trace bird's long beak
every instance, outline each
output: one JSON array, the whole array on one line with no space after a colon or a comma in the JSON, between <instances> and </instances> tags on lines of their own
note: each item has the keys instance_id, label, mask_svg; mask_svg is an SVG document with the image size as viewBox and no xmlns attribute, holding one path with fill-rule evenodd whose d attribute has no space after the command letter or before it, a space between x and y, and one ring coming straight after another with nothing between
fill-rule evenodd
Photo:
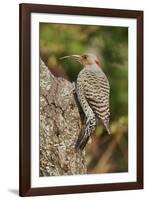
<instances>
[{"instance_id":1,"label":"bird's long beak","mask_svg":"<svg viewBox=\"0 0 147 200\"><path fill-rule=\"evenodd\" d=\"M79 55L71 55L69 56L65 56L60 58L60 60L67 59L72 59L77 61L80 62L81 58L81 56Z\"/></svg>"}]
</instances>

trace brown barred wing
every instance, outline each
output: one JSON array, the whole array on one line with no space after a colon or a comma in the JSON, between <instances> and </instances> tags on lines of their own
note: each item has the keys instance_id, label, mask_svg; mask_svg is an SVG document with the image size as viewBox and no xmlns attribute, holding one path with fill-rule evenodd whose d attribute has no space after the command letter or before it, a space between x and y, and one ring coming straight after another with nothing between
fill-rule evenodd
<instances>
[{"instance_id":1,"label":"brown barred wing","mask_svg":"<svg viewBox=\"0 0 147 200\"><path fill-rule=\"evenodd\" d=\"M105 126L108 132L109 133L110 133L109 126L109 119L110 115L109 106L109 96L110 90L109 83L104 73L102 72L98 74L96 74L93 72L88 72L87 74L87 78L85 78L84 85L84 93L88 103L91 108L97 117L101 119Z\"/></svg>"}]
</instances>

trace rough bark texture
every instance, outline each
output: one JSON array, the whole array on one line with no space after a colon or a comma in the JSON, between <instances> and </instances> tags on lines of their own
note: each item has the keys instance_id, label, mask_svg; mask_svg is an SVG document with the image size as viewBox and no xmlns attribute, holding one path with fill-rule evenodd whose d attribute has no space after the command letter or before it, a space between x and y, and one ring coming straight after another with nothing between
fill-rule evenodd
<instances>
[{"instance_id":1,"label":"rough bark texture","mask_svg":"<svg viewBox=\"0 0 147 200\"><path fill-rule=\"evenodd\" d=\"M58 78L53 76L45 64L40 60L40 176L49 176L66 175L83 174L87 174L86 165L84 156L84 152L75 152L75 144L81 129L81 121L79 113L78 106L74 97L71 91L73 85L68 81L62 78Z\"/></svg>"}]
</instances>

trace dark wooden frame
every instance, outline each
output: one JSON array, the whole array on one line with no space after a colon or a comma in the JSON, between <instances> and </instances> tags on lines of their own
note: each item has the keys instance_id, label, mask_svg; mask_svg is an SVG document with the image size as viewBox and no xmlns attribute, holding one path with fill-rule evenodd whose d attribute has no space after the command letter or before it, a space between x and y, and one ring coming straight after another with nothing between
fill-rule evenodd
<instances>
[{"instance_id":1,"label":"dark wooden frame","mask_svg":"<svg viewBox=\"0 0 147 200\"><path fill-rule=\"evenodd\" d=\"M20 144L19 148L20 158L20 167L19 180L20 196L50 195L56 194L77 193L107 191L122 190L139 189L143 189L143 11L121 10L110 9L94 8L71 7L65 6L42 5L38 4L20 4L20 44ZM118 183L108 184L79 185L71 186L48 187L40 188L31 188L31 157L30 153L31 145L30 131L31 123L30 115L31 109L31 75L30 36L30 17L32 12L41 13L52 13L65 14L95 16L117 17L122 18L132 18L137 19L137 84L137 182Z\"/></svg>"}]
</instances>

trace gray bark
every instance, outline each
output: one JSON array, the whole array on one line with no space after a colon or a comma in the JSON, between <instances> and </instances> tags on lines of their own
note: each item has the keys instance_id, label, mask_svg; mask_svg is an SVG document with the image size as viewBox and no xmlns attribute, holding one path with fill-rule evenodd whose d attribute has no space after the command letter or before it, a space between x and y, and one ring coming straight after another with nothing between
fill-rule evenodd
<instances>
[{"instance_id":1,"label":"gray bark","mask_svg":"<svg viewBox=\"0 0 147 200\"><path fill-rule=\"evenodd\" d=\"M85 161L84 152L75 152L75 145L82 126L78 106L74 97L71 91L72 87L71 83L63 78L58 78L53 76L45 64L40 60L40 176L50 176L65 175L86 174L87 170Z\"/></svg>"}]
</instances>

